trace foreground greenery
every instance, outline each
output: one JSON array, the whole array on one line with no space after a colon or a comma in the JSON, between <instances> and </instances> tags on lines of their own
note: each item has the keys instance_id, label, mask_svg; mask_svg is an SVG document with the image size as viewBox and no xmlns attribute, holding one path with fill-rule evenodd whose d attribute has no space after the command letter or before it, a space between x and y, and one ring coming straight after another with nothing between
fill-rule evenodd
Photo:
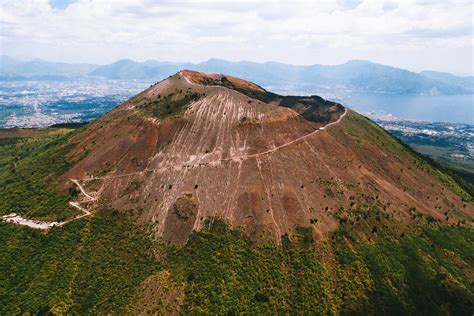
<instances>
[{"instance_id":1,"label":"foreground greenery","mask_svg":"<svg viewBox=\"0 0 474 316\"><path fill-rule=\"evenodd\" d=\"M17 213L32 218L57 221L61 221L76 215L77 211L70 207L68 203L76 192L72 190L68 192L60 191L57 187L57 177L67 171L71 165L79 160L82 156L69 157L65 154L74 146L69 141L75 132L70 132L66 130L53 130L41 137L4 139L0 142L0 214Z\"/></svg>"},{"instance_id":2,"label":"foreground greenery","mask_svg":"<svg viewBox=\"0 0 474 316\"><path fill-rule=\"evenodd\" d=\"M151 241L126 216L110 211L102 211L96 216L72 222L61 228L53 228L50 232L46 233L15 225L0 223L0 298L0 315L20 314L26 312L38 313L45 312L78 314L116 312L123 311L134 293L135 289L145 277L159 268L159 263L153 258Z\"/></svg>"},{"instance_id":3,"label":"foreground greenery","mask_svg":"<svg viewBox=\"0 0 474 316\"><path fill-rule=\"evenodd\" d=\"M435 314L446 312L457 314L468 314L473 308L473 291L471 280L467 277L466 270L472 273L474 236L471 230L460 228L430 228L423 230L421 234L408 234L402 238L385 238L372 245L356 243L348 244L337 238L331 242L318 245L291 244L284 248L272 246L253 246L251 241L237 232L228 230L222 224L206 232L195 233L186 246L178 251L172 260L177 275L187 279L184 312L238 313L247 312L279 313L289 311L322 314L332 313L395 314Z\"/></svg>"},{"instance_id":4,"label":"foreground greenery","mask_svg":"<svg viewBox=\"0 0 474 316\"><path fill-rule=\"evenodd\" d=\"M139 286L146 278L162 271L171 271L168 288L182 284L184 300L180 311L184 313L262 313L269 314L289 312L360 314L469 314L474 306L472 277L474 260L474 235L472 229L434 225L400 236L384 237L371 244L352 241L341 231L336 232L330 240L320 243L301 237L286 238L282 246L270 244L255 244L240 232L229 229L223 222L216 220L209 229L193 233L188 243L182 248L159 247L150 240L150 232L136 226L129 216L111 211L101 211L95 217L83 219L45 233L4 223L0 224L0 314L36 313L50 311L57 313L85 314L90 313L122 313L146 306L136 306L135 299L141 295ZM150 300L160 301L163 296L157 295ZM166 309L154 310L159 313Z\"/></svg>"},{"instance_id":5,"label":"foreground greenery","mask_svg":"<svg viewBox=\"0 0 474 316\"><path fill-rule=\"evenodd\" d=\"M446 187L459 196L465 201L474 201L472 189L472 183L468 183L463 177L459 177L450 170L445 168L430 158L422 155L414 150L409 146L400 141L398 138L392 136L386 131L368 118L356 113L352 113L341 122L342 129L332 129L328 131L333 134L346 133L355 136L355 141L366 140L374 141L379 145L403 162L407 162L412 161L416 166L440 180Z\"/></svg>"}]
</instances>

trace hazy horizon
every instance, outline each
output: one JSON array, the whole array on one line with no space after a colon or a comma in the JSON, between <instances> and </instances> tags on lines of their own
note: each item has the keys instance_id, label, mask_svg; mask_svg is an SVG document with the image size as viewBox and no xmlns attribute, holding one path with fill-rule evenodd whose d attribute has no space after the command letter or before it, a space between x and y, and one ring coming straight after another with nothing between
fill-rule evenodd
<instances>
[{"instance_id":1,"label":"hazy horizon","mask_svg":"<svg viewBox=\"0 0 474 316\"><path fill-rule=\"evenodd\" d=\"M313 64L334 65L341 64L349 60L365 60L413 71L432 70L451 73L462 76L473 75L473 7L470 1L414 1L336 0L327 0L316 3L304 1L291 2L287 1L244 1L237 3L222 1L210 1L206 2L184 1L179 2L139 0L109 1L85 0L55 0L45 1L8 0L0 2L0 54L21 57L30 56L55 62L107 64L123 58L140 61L155 59L161 61L198 63L214 57L230 61L277 62L298 65L309 65Z\"/></svg>"},{"instance_id":2,"label":"hazy horizon","mask_svg":"<svg viewBox=\"0 0 474 316\"><path fill-rule=\"evenodd\" d=\"M470 77L474 76L474 73L470 74L462 74L444 71L436 69L423 69L418 71L411 69L398 67L388 64L377 63L373 61L369 60L355 59L349 59L343 62L335 64L325 64L321 63L305 64L298 64L284 63L277 61L273 60L263 61L259 62L251 60L230 60L221 58L211 57L210 58L195 62L192 62L184 60L161 60L157 58L151 58L140 60L125 57L115 60L110 63L103 64L99 63L90 63L68 62L64 62L60 61L41 58L30 56L20 56L4 55L0 55L0 57L7 57L26 62L38 60L54 63L79 64L90 64L94 65L101 66L112 64L121 60L131 60L135 62L142 63L153 60L160 62L166 62L179 64L182 63L192 63L196 65L202 63L215 59L224 60L230 62L246 62L262 64L269 63L278 63L295 66L309 66L313 65L332 66L336 66L344 64L353 61L358 61L369 62L397 68L417 73L424 71L433 71L440 72L449 73L456 76L463 77Z\"/></svg>"}]
</instances>

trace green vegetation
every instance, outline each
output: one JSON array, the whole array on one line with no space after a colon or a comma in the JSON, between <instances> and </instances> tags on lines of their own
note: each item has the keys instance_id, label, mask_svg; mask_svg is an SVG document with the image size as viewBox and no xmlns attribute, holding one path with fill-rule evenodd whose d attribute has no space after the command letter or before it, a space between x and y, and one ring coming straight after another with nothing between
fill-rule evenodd
<instances>
[{"instance_id":1,"label":"green vegetation","mask_svg":"<svg viewBox=\"0 0 474 316\"><path fill-rule=\"evenodd\" d=\"M137 228L130 218L113 211L101 211L96 216L75 221L61 228L53 228L48 234L27 228L0 222L0 301L0 315L21 314L28 311L35 314L50 311L59 314L103 314L109 312L123 313L138 286L146 277L159 269L159 265L152 255L153 245L143 228Z\"/></svg>"},{"instance_id":2,"label":"green vegetation","mask_svg":"<svg viewBox=\"0 0 474 316\"><path fill-rule=\"evenodd\" d=\"M452 314L467 314L472 310L474 301L473 286L468 275L472 272L473 256L472 256L474 236L471 229L438 227L424 229L419 233L406 234L402 237L386 237L371 245L365 245L359 244L352 250L340 245L336 246L336 256L342 272L340 284L345 282L349 289L354 278L371 287L366 300L361 306L360 301L351 301L346 298L353 293L341 291L344 301L343 310L356 311L360 313L401 314L417 314L432 315L446 312ZM354 271L353 267L361 268L364 274ZM459 247L466 247L463 251Z\"/></svg>"},{"instance_id":3,"label":"green vegetation","mask_svg":"<svg viewBox=\"0 0 474 316\"><path fill-rule=\"evenodd\" d=\"M446 171L446 172L450 174L465 191L471 195L471 200L474 200L474 172L467 171L463 169L448 165L442 165L442 166Z\"/></svg>"},{"instance_id":4,"label":"green vegetation","mask_svg":"<svg viewBox=\"0 0 474 316\"><path fill-rule=\"evenodd\" d=\"M284 235L282 247L267 245L255 245L249 238L238 232L230 230L221 221L215 221L208 230L193 234L187 245L172 254L167 265L177 279L187 283L183 310L184 314L203 313L281 313L291 311L297 313L304 312L312 314L342 313L381 314L437 314L446 312L456 314L468 314L473 306L473 286L469 278L474 260L474 236L472 229L440 226L427 227L421 231L408 233L401 237L388 236L381 238L374 244L366 244L348 239L345 231L338 231L329 243L316 244L308 235L309 228L301 228L290 238Z\"/></svg>"},{"instance_id":5,"label":"green vegetation","mask_svg":"<svg viewBox=\"0 0 474 316\"><path fill-rule=\"evenodd\" d=\"M460 143L462 137L456 136L428 137L424 137L419 134L408 134L400 131L393 130L389 133L396 137L419 153L430 159L432 164L436 165L436 167L449 174L457 181L462 188L472 196L474 196L474 161L471 156L468 149L464 145Z\"/></svg>"},{"instance_id":6,"label":"green vegetation","mask_svg":"<svg viewBox=\"0 0 474 316\"><path fill-rule=\"evenodd\" d=\"M88 122L70 122L68 123L59 123L51 125L50 128L62 128L75 129L80 128L88 124Z\"/></svg>"},{"instance_id":7,"label":"green vegetation","mask_svg":"<svg viewBox=\"0 0 474 316\"><path fill-rule=\"evenodd\" d=\"M13 212L24 215L30 218L59 221L72 217L78 213L67 203L71 198L67 192L60 191L57 187L57 177L66 171L74 163L81 159L81 156L73 157L67 157L67 153L73 145L69 140L75 132L63 133L52 132L43 137L17 139L9 142L5 141L0 144L0 197L0 212L4 214Z\"/></svg>"},{"instance_id":8,"label":"green vegetation","mask_svg":"<svg viewBox=\"0 0 474 316\"><path fill-rule=\"evenodd\" d=\"M136 180L132 180L127 186L122 194L122 196L128 195L134 192L139 189L142 184L141 182Z\"/></svg>"},{"instance_id":9,"label":"green vegetation","mask_svg":"<svg viewBox=\"0 0 474 316\"><path fill-rule=\"evenodd\" d=\"M156 100L152 101L146 101L138 106L138 108L143 109L145 113L162 119L171 116L176 115L180 113L185 110L188 105L202 97L202 95L195 92L187 91L184 93L172 93L163 97L159 96Z\"/></svg>"},{"instance_id":10,"label":"green vegetation","mask_svg":"<svg viewBox=\"0 0 474 316\"><path fill-rule=\"evenodd\" d=\"M0 280L1 314L10 314L48 312L77 314L98 313L125 313L141 295L143 282L160 271L170 274L170 279L166 278L166 287L170 293L184 291L181 312L185 314L205 313L218 314L258 313L269 314L288 312L318 314L340 313L345 314L469 314L473 307L474 289L469 276L473 274L474 256L474 234L471 228L451 227L434 224L399 235L392 234L379 237L374 243L368 244L355 240L345 229L338 231L327 242L318 242L312 239L310 228L300 228L291 236L282 236L282 247L271 244L256 244L241 232L229 229L222 221L207 222L207 229L192 234L187 244L181 248L159 247L146 236L150 233L132 223L134 219L114 211L101 211L97 215L52 230L47 234L26 228L0 223ZM161 300L150 292L151 300ZM164 305L164 310L174 307Z\"/></svg>"},{"instance_id":11,"label":"green vegetation","mask_svg":"<svg viewBox=\"0 0 474 316\"><path fill-rule=\"evenodd\" d=\"M336 180L332 179L334 178L328 179L327 179L319 177L315 180L310 182L315 182L319 184L320 186L324 188L325 195L328 197L333 198L337 195L339 196L343 194L343 191L340 190L339 185Z\"/></svg>"},{"instance_id":12,"label":"green vegetation","mask_svg":"<svg viewBox=\"0 0 474 316\"><path fill-rule=\"evenodd\" d=\"M458 158L450 157L451 151L453 149L444 147L442 148L432 146L413 144L415 143L407 143L409 146L426 157L430 164L450 175L466 192L470 194L472 199L474 199L474 162L471 160L466 160Z\"/></svg>"},{"instance_id":13,"label":"green vegetation","mask_svg":"<svg viewBox=\"0 0 474 316\"><path fill-rule=\"evenodd\" d=\"M412 161L417 167L439 179L443 184L466 201L472 201L473 197L464 188L470 189L466 186L463 187L453 178L454 177L437 163L431 159L422 155L415 151L410 147L388 133L374 122L367 118L356 113L352 113L343 120L341 126L350 134L354 136L354 142L371 141L382 146L389 151L402 162ZM331 129L330 133L338 133L337 129ZM378 165L379 161L372 161L373 165Z\"/></svg>"},{"instance_id":14,"label":"green vegetation","mask_svg":"<svg viewBox=\"0 0 474 316\"><path fill-rule=\"evenodd\" d=\"M315 95L309 96L283 96L271 92L241 88L234 86L229 80L223 81L223 85L239 92L251 98L267 103L276 103L283 107L294 109L306 119L318 123L326 123L330 122L334 114L340 113L341 115L344 111L344 107L340 104L329 101ZM253 101L249 100L249 104Z\"/></svg>"}]
</instances>

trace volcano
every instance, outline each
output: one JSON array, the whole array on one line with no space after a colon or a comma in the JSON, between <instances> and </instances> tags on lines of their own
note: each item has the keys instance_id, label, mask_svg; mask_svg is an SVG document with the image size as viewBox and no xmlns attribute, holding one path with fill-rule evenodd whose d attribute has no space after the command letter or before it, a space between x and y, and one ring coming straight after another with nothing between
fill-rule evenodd
<instances>
[{"instance_id":1,"label":"volcano","mask_svg":"<svg viewBox=\"0 0 474 316\"><path fill-rule=\"evenodd\" d=\"M256 84L230 76L183 70L133 97L91 124L72 138L70 156L82 155L82 159L61 176L62 187L66 188L78 183L87 196L77 202L91 210L104 207L135 212L139 223L151 225L156 236L172 244L184 244L192 231L200 231L209 221L219 218L257 240L271 240L280 244L282 236L293 237L301 227L310 228L311 238L322 239L346 220L354 220L373 209L401 224L413 221L413 213L444 221L450 211L449 221L455 222L473 216L473 210L462 201L462 196L426 162L368 119L339 104L314 96L283 96L269 92ZM368 238L369 232L361 232L361 238Z\"/></svg>"},{"instance_id":2,"label":"volcano","mask_svg":"<svg viewBox=\"0 0 474 316\"><path fill-rule=\"evenodd\" d=\"M474 209L470 190L433 162L410 149L373 122L341 105L315 96L283 96L268 91L253 83L229 76L183 70L131 98L100 118L74 130L56 128L22 132L33 136L19 139L6 138L0 142L0 295L0 314L130 314L134 315L203 314L281 314L436 315L440 314L471 315L474 306L473 275L474 234L472 228Z\"/></svg>"}]
</instances>

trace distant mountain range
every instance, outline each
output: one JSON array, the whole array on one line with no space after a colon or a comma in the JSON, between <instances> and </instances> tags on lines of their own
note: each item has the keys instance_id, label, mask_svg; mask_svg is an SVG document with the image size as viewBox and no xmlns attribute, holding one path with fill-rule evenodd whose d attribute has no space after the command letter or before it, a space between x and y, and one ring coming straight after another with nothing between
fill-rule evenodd
<instances>
[{"instance_id":1,"label":"distant mountain range","mask_svg":"<svg viewBox=\"0 0 474 316\"><path fill-rule=\"evenodd\" d=\"M52 76L71 77L86 75L99 67L99 65L89 64L74 64L50 62L42 59L37 59L24 61L7 56L0 56L0 76L13 78L20 77Z\"/></svg>"},{"instance_id":2,"label":"distant mountain range","mask_svg":"<svg viewBox=\"0 0 474 316\"><path fill-rule=\"evenodd\" d=\"M25 80L66 80L81 77L98 77L108 79L137 80L145 80L156 81L161 80L182 69L189 69L208 72L224 73L250 80L264 86L269 86L275 89L291 86L297 86L300 91L345 90L405 94L438 95L470 94L474 93L474 77L459 77L451 74L432 71L425 71L417 73L402 69L360 60L353 60L340 65L329 66L323 65L298 66L274 62L258 63L245 61L237 62L232 62L220 59L212 59L198 64L188 63L162 62L154 60L148 60L144 62L138 62L128 59L123 59L107 65L56 63L38 59L27 61L23 61L7 56L0 56L0 81Z\"/></svg>"},{"instance_id":3,"label":"distant mountain range","mask_svg":"<svg viewBox=\"0 0 474 316\"><path fill-rule=\"evenodd\" d=\"M474 76L462 77L456 76L449 73L433 71L422 71L420 74L426 77L437 80L443 82L460 86L465 88L471 91L474 91Z\"/></svg>"}]
</instances>

